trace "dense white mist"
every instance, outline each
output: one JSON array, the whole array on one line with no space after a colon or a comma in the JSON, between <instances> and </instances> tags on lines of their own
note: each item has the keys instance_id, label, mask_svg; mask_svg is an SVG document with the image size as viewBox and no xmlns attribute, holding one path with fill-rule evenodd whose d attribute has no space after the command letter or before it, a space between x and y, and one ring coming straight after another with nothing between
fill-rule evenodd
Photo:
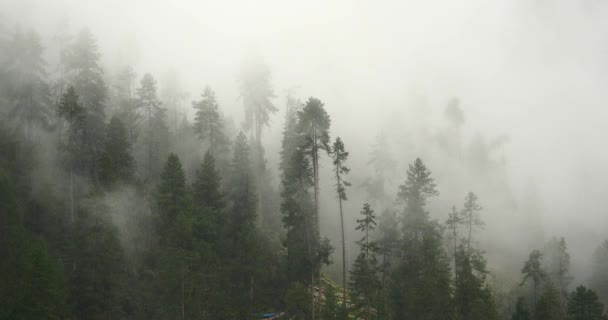
<instances>
[{"instance_id":1,"label":"dense white mist","mask_svg":"<svg viewBox=\"0 0 608 320\"><path fill-rule=\"evenodd\" d=\"M433 216L443 221L452 204L459 206L468 190L478 192L489 235L504 239L502 246L492 242L493 255L504 256L518 251L520 255L506 258L519 266L530 248L521 228L526 222L542 224L542 237L566 236L573 258L575 282L586 282L591 252L607 236L605 194L608 189L608 153L603 145L608 133L608 5L598 0L539 0L321 1L241 1L59 0L0 0L0 21L5 29L16 25L37 30L44 38L50 69L57 62L58 42L53 42L62 25L68 25L71 33L88 26L97 37L109 80L124 66L133 65L139 77L146 72L153 73L163 87L163 77L174 71L189 94L182 113L192 115L189 101L198 97L206 84L215 88L222 110L238 127L244 117L236 79L243 58L253 53L262 55L272 70L277 106L283 112L286 92L291 89L303 100L312 95L323 100L332 119L331 136L341 136L350 152L353 183L347 208L352 221L363 203L363 192L355 188L370 172L367 166L371 144L378 133L386 135L399 166L394 186L402 182L408 164L420 155L436 175L440 197L432 203ZM452 97L459 97L466 118L460 146L465 154L480 146L487 146L498 137L509 136L507 143L489 153L494 167L487 170L470 166L472 159L449 156L437 147L437 137L448 131L443 109ZM272 127L266 132L265 143L270 165L276 167L283 117L281 112L272 117ZM331 179L324 182L323 210L330 228L337 220ZM529 205L538 216L526 217Z\"/></svg>"}]
</instances>

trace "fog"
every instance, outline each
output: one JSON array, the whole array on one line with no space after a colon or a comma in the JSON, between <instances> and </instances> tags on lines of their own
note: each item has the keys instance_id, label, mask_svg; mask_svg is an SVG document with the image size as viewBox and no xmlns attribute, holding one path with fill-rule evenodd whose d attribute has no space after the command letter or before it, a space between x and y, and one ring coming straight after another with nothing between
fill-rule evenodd
<instances>
[{"instance_id":1,"label":"fog","mask_svg":"<svg viewBox=\"0 0 608 320\"><path fill-rule=\"evenodd\" d=\"M180 110L168 110L170 129L184 117L193 120L192 100L198 99L207 84L215 90L222 113L229 118L236 133L244 121L243 103L239 95L237 78L240 69L250 56L259 56L269 65L278 113L272 114L269 127L264 131L263 143L276 188L280 182L278 167L287 93L304 101L310 96L321 98L332 121L330 136L342 138L350 153L349 200L345 202L348 231L353 229L362 204L368 200L362 185L373 172L369 164L371 149L378 136L384 136L395 162L387 192L392 198L387 206L396 208L397 186L404 182L408 165L420 156L434 174L440 195L429 202L430 215L443 223L452 205L460 207L469 190L479 195L485 227L478 242L488 253L489 270L518 274L530 250L541 246L552 237L566 237L571 256L574 284L588 284L591 268L590 259L595 248L608 237L605 193L608 188L608 152L604 146L608 131L608 4L598 0L531 0L323 1L270 1L56 0L0 0L0 27L33 29L41 35L49 70L55 70L61 49L60 35L72 35L88 27L97 39L106 81L110 83L125 66L133 66L139 80L144 73L152 73L159 82L161 96L164 87L178 83L183 96ZM338 244L339 221L330 160L326 155L321 161L321 231ZM463 126L455 128L446 115L446 106L456 97L465 117ZM346 257L353 262L357 248L352 244ZM360 237L349 232L347 240L352 243ZM113 197L126 201L119 191Z\"/></svg>"}]
</instances>

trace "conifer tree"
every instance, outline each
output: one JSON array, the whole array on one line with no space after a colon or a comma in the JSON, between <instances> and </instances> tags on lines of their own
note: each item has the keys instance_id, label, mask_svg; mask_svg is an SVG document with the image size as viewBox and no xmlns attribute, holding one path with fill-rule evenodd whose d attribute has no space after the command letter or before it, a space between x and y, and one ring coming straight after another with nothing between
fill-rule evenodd
<instances>
[{"instance_id":1,"label":"conifer tree","mask_svg":"<svg viewBox=\"0 0 608 320\"><path fill-rule=\"evenodd\" d=\"M523 278L520 284L520 286L524 285L526 281L531 280L533 287L533 304L536 306L538 298L538 288L542 281L546 279L546 273L542 267L542 262L543 254L538 250L533 250L530 254L528 259L525 263L522 269Z\"/></svg>"},{"instance_id":2,"label":"conifer tree","mask_svg":"<svg viewBox=\"0 0 608 320\"><path fill-rule=\"evenodd\" d=\"M109 186L118 181L128 182L132 179L134 167L134 163L131 154L131 146L128 139L127 131L119 118L113 117L107 126L106 131L106 137L103 150L100 159L100 179L103 185Z\"/></svg>"},{"instance_id":3,"label":"conifer tree","mask_svg":"<svg viewBox=\"0 0 608 320\"><path fill-rule=\"evenodd\" d=\"M398 199L405 204L403 215L403 239L401 245L402 251L400 264L393 274L392 295L394 319L412 318L416 319L442 317L449 313L450 305L450 284L449 263L442 245L442 228L435 222L429 220L429 214L425 207L428 199L439 194L431 174L419 157L408 169L406 182L399 187Z\"/></svg>"},{"instance_id":4,"label":"conifer tree","mask_svg":"<svg viewBox=\"0 0 608 320\"><path fill-rule=\"evenodd\" d=\"M583 286L579 286L569 295L567 309L567 319L572 320L601 320L606 318L603 315L603 304L599 300L597 295L594 291Z\"/></svg>"},{"instance_id":5,"label":"conifer tree","mask_svg":"<svg viewBox=\"0 0 608 320\"><path fill-rule=\"evenodd\" d=\"M477 202L477 196L473 192L469 192L465 198L463 209L461 215L462 223L466 226L468 234L468 238L466 239L467 247L467 254L470 255L471 253L471 245L473 232L476 227L483 227L484 223L480 218L478 212L482 210L482 208Z\"/></svg>"},{"instance_id":6,"label":"conifer tree","mask_svg":"<svg viewBox=\"0 0 608 320\"><path fill-rule=\"evenodd\" d=\"M145 74L141 80L140 86L137 90L137 99L136 103L143 113L144 123L142 135L144 137L145 151L146 156L144 162L145 180L149 185L160 174L161 162L168 147L169 132L166 123L166 114L161 102L157 96L157 89L156 80L149 74Z\"/></svg>"},{"instance_id":7,"label":"conifer tree","mask_svg":"<svg viewBox=\"0 0 608 320\"><path fill-rule=\"evenodd\" d=\"M103 143L105 134L105 105L108 93L107 89L103 76L103 70L100 65L100 54L93 34L87 29L83 29L79 33L73 43L65 49L63 59L70 83L79 95L79 102L85 110L86 120L85 133L86 145L88 149L86 161L84 165L88 173L94 182L98 182L98 158L103 147Z\"/></svg>"},{"instance_id":8,"label":"conifer tree","mask_svg":"<svg viewBox=\"0 0 608 320\"><path fill-rule=\"evenodd\" d=\"M603 304L608 304L608 240L601 243L596 249L592 257L592 273L590 281L590 286L599 296Z\"/></svg>"},{"instance_id":9,"label":"conifer tree","mask_svg":"<svg viewBox=\"0 0 608 320\"><path fill-rule=\"evenodd\" d=\"M48 128L51 123L51 95L49 86L47 82L46 63L43 57L43 48L38 34L32 31L25 33L18 28L13 34L6 47L5 56L0 67L0 78L4 77L8 80L0 86L0 95L6 97L7 118L13 120L25 141L30 142L34 128Z\"/></svg>"},{"instance_id":10,"label":"conifer tree","mask_svg":"<svg viewBox=\"0 0 608 320\"><path fill-rule=\"evenodd\" d=\"M378 251L378 244L370 238L372 232L375 228L376 224L376 217L369 203L365 203L361 212L362 218L357 220L358 226L354 229L363 232L363 237L357 243L360 248L360 253L355 260L351 274L351 280L349 285L355 314L364 320L375 319L376 311L375 305L380 287L380 282L377 276L377 260L376 255Z\"/></svg>"},{"instance_id":11,"label":"conifer tree","mask_svg":"<svg viewBox=\"0 0 608 320\"><path fill-rule=\"evenodd\" d=\"M265 196L264 192L264 183L266 169L265 165L264 152L262 145L262 134L264 127L269 125L270 121L270 115L276 113L278 109L274 105L271 100L275 97L274 92L270 83L270 68L260 59L255 58L249 60L243 66L239 74L240 92L245 110L245 120L243 124L244 130L253 133L254 139L253 159L255 176L255 184L258 190L257 207L258 220L262 225L264 215L262 211Z\"/></svg>"},{"instance_id":12,"label":"conifer tree","mask_svg":"<svg viewBox=\"0 0 608 320\"><path fill-rule=\"evenodd\" d=\"M344 145L341 139L338 137L335 141L332 148L332 154L336 183L336 189L339 205L342 245L342 274L343 296L343 305L346 306L346 247L344 227L344 219L342 201L347 201L346 187L351 186L349 182L344 180L343 176L348 174L350 170L345 164L349 154L345 149Z\"/></svg>"},{"instance_id":13,"label":"conifer tree","mask_svg":"<svg viewBox=\"0 0 608 320\"><path fill-rule=\"evenodd\" d=\"M328 154L331 152L330 145L329 129L330 125L330 119L324 108L324 104L317 98L310 97L302 110L298 112L298 130L303 140L301 146L310 161L312 165L313 190L314 200L314 218L315 222L313 228L317 244L321 244L319 210L319 167L320 151L325 150ZM313 315L314 320L314 300L311 307ZM320 283L320 272L319 267L317 278ZM314 276L311 280L314 285Z\"/></svg>"},{"instance_id":14,"label":"conifer tree","mask_svg":"<svg viewBox=\"0 0 608 320\"><path fill-rule=\"evenodd\" d=\"M512 315L511 320L531 320L530 312L528 308L527 304L524 298L523 297L519 297L516 304L514 313Z\"/></svg>"},{"instance_id":15,"label":"conifer tree","mask_svg":"<svg viewBox=\"0 0 608 320\"><path fill-rule=\"evenodd\" d=\"M85 121L86 117L84 108L79 103L79 98L74 89L71 85L62 97L58 107L58 116L66 121L68 125L67 142L65 142L67 154L67 163L69 167L70 185L70 211L69 220L72 224L76 219L75 209L75 198L74 175L78 172L82 172L83 164L83 158L85 158L86 151Z\"/></svg>"},{"instance_id":16,"label":"conifer tree","mask_svg":"<svg viewBox=\"0 0 608 320\"><path fill-rule=\"evenodd\" d=\"M194 125L194 130L201 140L208 142L211 153L217 156L220 148L226 145L227 139L224 133L224 124L218 109L219 109L214 92L208 85L204 90L201 100L193 102L193 106L196 110Z\"/></svg>"}]
</instances>

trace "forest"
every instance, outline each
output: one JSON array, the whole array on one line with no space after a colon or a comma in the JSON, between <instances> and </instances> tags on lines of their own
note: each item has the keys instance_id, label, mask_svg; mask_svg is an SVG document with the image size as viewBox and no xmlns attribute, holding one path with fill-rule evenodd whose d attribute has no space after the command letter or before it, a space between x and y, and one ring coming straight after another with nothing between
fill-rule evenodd
<instances>
[{"instance_id":1,"label":"forest","mask_svg":"<svg viewBox=\"0 0 608 320\"><path fill-rule=\"evenodd\" d=\"M226 88L206 76L194 80L195 93L180 81L179 73L145 69L135 56L129 63L117 63L90 26L76 28L64 23L52 32L21 22L16 15L0 25L0 315L0 319L331 319L608 320L608 232L581 244L580 234L546 232L540 189L534 182L520 188L507 177L520 167L509 165L508 149L511 138L506 134L470 134L467 101L454 96L438 99L438 120L424 111L428 103L418 95L407 101L417 106L391 115L393 122L361 128L354 119L366 118L357 108L337 109L335 96L328 97L277 81L272 59L256 52L238 52L240 61ZM234 90L236 99L221 97Z\"/></svg>"}]
</instances>

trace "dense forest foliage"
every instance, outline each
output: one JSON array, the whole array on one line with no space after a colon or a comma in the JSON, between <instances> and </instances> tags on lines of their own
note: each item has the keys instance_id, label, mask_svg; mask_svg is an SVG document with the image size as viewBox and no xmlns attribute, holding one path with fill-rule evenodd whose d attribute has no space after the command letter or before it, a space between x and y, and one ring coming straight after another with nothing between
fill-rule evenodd
<instances>
[{"instance_id":1,"label":"dense forest foliage","mask_svg":"<svg viewBox=\"0 0 608 320\"><path fill-rule=\"evenodd\" d=\"M604 304L608 303L608 241L600 245L593 257L593 276L589 287L573 287L568 248L565 238L554 238L529 254L515 283L495 281L478 235L485 226L483 202L474 192L462 189L462 200L440 219L431 218L429 204L441 195L441 187L423 158L389 160L387 147L380 138L371 150L374 173L367 181L368 197L361 204L355 228L350 230L344 220L344 203L351 200L349 144L331 133L331 124L342 120L333 117L320 98L278 97L272 85L270 68L260 59L247 60L236 79L245 120L241 127L233 125L225 115L212 87L205 86L191 104L192 116L169 120L181 97L179 92L160 93L154 74L136 75L132 68L126 66L117 78L106 78L95 36L85 28L61 47L59 66L47 64L42 41L36 32L15 27L0 33L0 306L0 319L260 319L272 313L291 319L520 319L606 319ZM285 108L278 169L268 164L263 138L272 115ZM394 191L385 183L396 160L408 165L405 179ZM338 243L322 232L322 215L335 215L340 220ZM332 193L336 210L322 210L320 193ZM446 107L446 114L457 123L462 116L456 100ZM352 264L347 261L345 253L353 248L345 239L345 234L355 235ZM331 190L319 187L322 180L334 186ZM331 168L331 175L321 175L321 167Z\"/></svg>"}]
</instances>

